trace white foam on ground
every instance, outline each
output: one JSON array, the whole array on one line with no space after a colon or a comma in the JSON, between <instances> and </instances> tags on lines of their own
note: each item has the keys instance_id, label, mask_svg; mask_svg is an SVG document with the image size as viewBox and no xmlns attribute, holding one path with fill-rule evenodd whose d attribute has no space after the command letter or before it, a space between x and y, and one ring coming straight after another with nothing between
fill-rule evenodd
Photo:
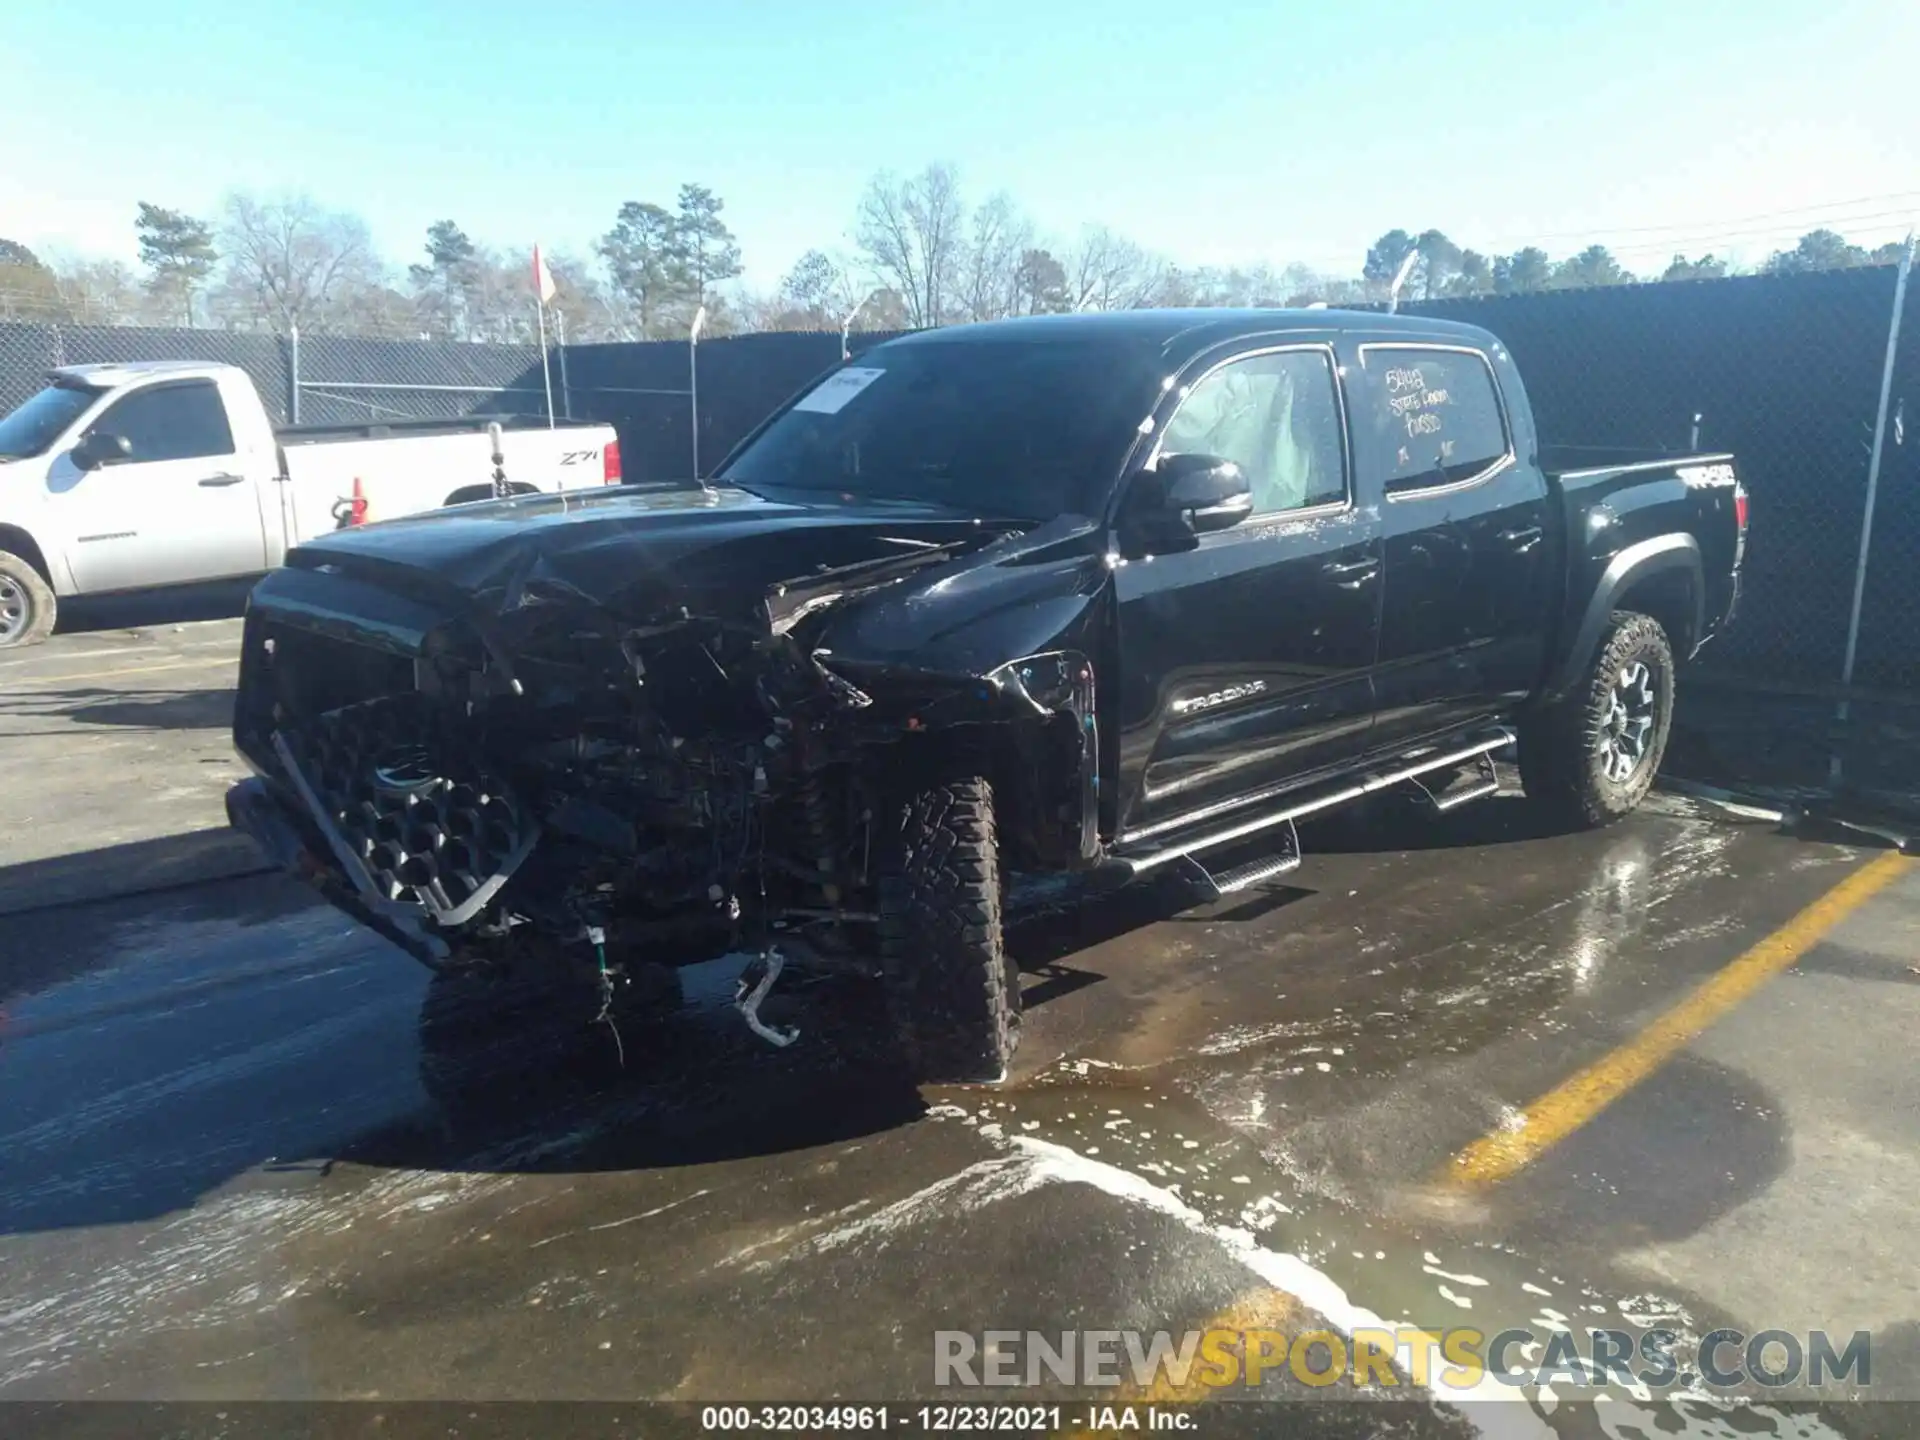
<instances>
[{"instance_id":1,"label":"white foam on ground","mask_svg":"<svg viewBox=\"0 0 1920 1440\"><path fill-rule=\"evenodd\" d=\"M1213 1224L1176 1195L1128 1171L1086 1157L1062 1146L1022 1136L1012 1142L1035 1157L1039 1175L1048 1179L1089 1185L1114 1197L1140 1204L1215 1240L1246 1267L1270 1285L1290 1295L1345 1334L1364 1328L1392 1329L1386 1319L1352 1302L1336 1281L1297 1256L1278 1254L1259 1245L1248 1230ZM1528 1406L1511 1403L1519 1397L1514 1389L1484 1376L1474 1386L1448 1394L1449 1403L1502 1402L1497 1410L1490 1407L1472 1416L1481 1433L1491 1437L1551 1437L1553 1433Z\"/></svg>"},{"instance_id":2,"label":"white foam on ground","mask_svg":"<svg viewBox=\"0 0 1920 1440\"><path fill-rule=\"evenodd\" d=\"M1216 1241L1264 1282L1293 1297L1349 1337L1357 1329L1393 1329L1385 1319L1351 1300L1338 1283L1297 1255L1282 1254L1260 1246L1248 1230L1214 1224L1175 1193L1130 1172L1050 1142L1019 1135L1010 1143L1032 1157L1035 1180L1087 1184L1107 1194L1148 1208ZM1645 1404L1603 1393L1594 1396L1594 1412L1609 1440L1645 1440L1649 1435L1672 1436L1679 1440L1746 1440L1763 1434L1781 1440L1845 1440L1816 1416L1783 1413L1763 1405L1737 1405L1678 1398ZM1484 1375L1472 1387L1432 1394L1436 1401L1458 1407L1481 1435L1494 1439L1550 1437L1556 1433L1542 1414L1556 1408L1560 1398L1547 1389L1540 1395L1537 1409L1524 1390ZM1738 1408L1738 1428L1725 1417Z\"/></svg>"},{"instance_id":3,"label":"white foam on ground","mask_svg":"<svg viewBox=\"0 0 1920 1440\"><path fill-rule=\"evenodd\" d=\"M951 1218L1030 1191L1044 1181L1035 1168L1023 1155L1011 1154L978 1161L868 1215L805 1238L778 1256L757 1262L748 1269L764 1269L768 1266L870 1240L885 1241L929 1218Z\"/></svg>"}]
</instances>

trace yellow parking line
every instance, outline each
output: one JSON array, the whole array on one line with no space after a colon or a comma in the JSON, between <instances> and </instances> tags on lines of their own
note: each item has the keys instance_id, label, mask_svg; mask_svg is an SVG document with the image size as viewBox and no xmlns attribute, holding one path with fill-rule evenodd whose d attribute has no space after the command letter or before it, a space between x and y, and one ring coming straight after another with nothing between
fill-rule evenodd
<instances>
[{"instance_id":1,"label":"yellow parking line","mask_svg":"<svg viewBox=\"0 0 1920 1440\"><path fill-rule=\"evenodd\" d=\"M1244 1334L1253 1331L1287 1332L1298 1327L1307 1313L1296 1298L1280 1290L1262 1287L1247 1292L1193 1328L1203 1332L1222 1330ZM1216 1396L1221 1392L1193 1378L1197 1363L1184 1383L1175 1383L1164 1369L1148 1388L1130 1384L1119 1388L1111 1398L1114 1406L1193 1404ZM1062 1440L1095 1440L1117 1433L1108 1427L1089 1426L1063 1432Z\"/></svg>"},{"instance_id":2,"label":"yellow parking line","mask_svg":"<svg viewBox=\"0 0 1920 1440\"><path fill-rule=\"evenodd\" d=\"M1735 1006L1793 964L1867 900L1912 868L1912 862L1897 852L1888 852L1857 870L1706 981L1627 1042L1538 1099L1522 1113L1519 1124L1481 1138L1455 1156L1441 1176L1443 1183L1467 1187L1490 1186L1508 1178L1579 1128L1652 1073Z\"/></svg>"},{"instance_id":3,"label":"yellow parking line","mask_svg":"<svg viewBox=\"0 0 1920 1440\"><path fill-rule=\"evenodd\" d=\"M212 666L237 663L239 658L237 654L215 659L183 659L142 666L132 666L86 672L26 677L10 683L15 685L58 684L81 680L117 677L123 675L147 673L185 668L208 668Z\"/></svg>"}]
</instances>

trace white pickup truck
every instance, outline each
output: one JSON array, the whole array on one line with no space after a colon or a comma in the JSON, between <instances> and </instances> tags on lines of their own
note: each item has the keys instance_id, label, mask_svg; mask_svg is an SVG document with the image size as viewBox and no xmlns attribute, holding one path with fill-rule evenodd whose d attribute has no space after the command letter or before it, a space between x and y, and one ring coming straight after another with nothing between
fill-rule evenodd
<instances>
[{"instance_id":1,"label":"white pickup truck","mask_svg":"<svg viewBox=\"0 0 1920 1440\"><path fill-rule=\"evenodd\" d=\"M609 426L513 421L500 425L498 465L486 418L276 429L247 373L234 366L176 361L74 365L51 372L48 385L0 421L0 648L36 643L53 631L58 597L90 596L255 575L277 567L290 547L356 518L374 521L494 496L498 468L510 493L550 492L621 483L618 441Z\"/></svg>"}]
</instances>

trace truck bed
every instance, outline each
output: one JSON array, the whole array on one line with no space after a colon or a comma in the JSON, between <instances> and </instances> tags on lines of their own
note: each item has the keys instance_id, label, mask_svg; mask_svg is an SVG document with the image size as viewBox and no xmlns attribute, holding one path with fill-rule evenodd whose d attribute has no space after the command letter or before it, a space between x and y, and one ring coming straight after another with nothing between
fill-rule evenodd
<instances>
[{"instance_id":1,"label":"truck bed","mask_svg":"<svg viewBox=\"0 0 1920 1440\"><path fill-rule=\"evenodd\" d=\"M307 427L277 432L281 473L289 478L280 502L291 509L286 529L296 542L336 529L336 507L359 493L365 498L368 520L377 521L439 508L455 500L492 495L492 448L485 433L490 416L452 420ZM522 418L518 424L503 427L503 468L510 489L553 493L605 484L605 452L615 439L609 426L588 424L548 427L544 418Z\"/></svg>"},{"instance_id":2,"label":"truck bed","mask_svg":"<svg viewBox=\"0 0 1920 1440\"><path fill-rule=\"evenodd\" d=\"M1672 590L1673 613L1686 621L1669 625L1676 654L1685 661L1730 618L1736 598L1743 522L1737 510L1745 502L1731 453L1673 454L1647 459L1647 453L1541 446L1540 459L1558 506L1557 542L1564 548L1565 591L1554 649L1564 656L1578 655L1598 621L1591 598L1612 596L1608 571L1649 543L1692 545L1692 556L1679 558L1658 585ZM1636 604L1645 609L1649 597L1640 594Z\"/></svg>"},{"instance_id":3,"label":"truck bed","mask_svg":"<svg viewBox=\"0 0 1920 1440\"><path fill-rule=\"evenodd\" d=\"M275 426L274 435L283 446L398 437L417 437L484 432L490 424L498 424L504 432L548 428L546 417L514 414L482 415L455 417L370 421L363 423L346 423ZM566 420L556 423L555 429L581 428L592 422Z\"/></svg>"}]
</instances>

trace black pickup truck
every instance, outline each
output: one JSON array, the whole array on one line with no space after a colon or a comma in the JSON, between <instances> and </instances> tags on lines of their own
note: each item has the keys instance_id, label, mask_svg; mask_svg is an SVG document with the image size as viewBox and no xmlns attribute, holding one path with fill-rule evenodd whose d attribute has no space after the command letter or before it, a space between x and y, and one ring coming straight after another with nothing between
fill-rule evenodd
<instances>
[{"instance_id":1,"label":"black pickup truck","mask_svg":"<svg viewBox=\"0 0 1920 1440\"><path fill-rule=\"evenodd\" d=\"M1651 787L1669 728L1676 672L1734 611L1747 502L1729 455L1703 455L1594 468L1551 468L1514 363L1495 336L1466 326L1355 311L1146 312L1025 319L921 333L881 345L814 383L746 438L707 486L525 497L340 533L300 547L254 591L246 622L235 741L258 775L229 794L230 818L337 905L437 970L583 971L608 1001L640 966L747 954L739 1005L759 1033L787 1040L757 1009L783 962L860 969L879 976L905 1053L928 1080L989 1080L1004 1074L1018 1034L1019 986L1002 940L1002 890L1009 874L1104 870L1126 877L1177 861L1227 893L1298 864L1297 819L1393 786L1415 785L1443 809L1494 790L1493 756L1513 744L1527 794L1571 825L1599 824L1631 811Z\"/></svg>"}]
</instances>

